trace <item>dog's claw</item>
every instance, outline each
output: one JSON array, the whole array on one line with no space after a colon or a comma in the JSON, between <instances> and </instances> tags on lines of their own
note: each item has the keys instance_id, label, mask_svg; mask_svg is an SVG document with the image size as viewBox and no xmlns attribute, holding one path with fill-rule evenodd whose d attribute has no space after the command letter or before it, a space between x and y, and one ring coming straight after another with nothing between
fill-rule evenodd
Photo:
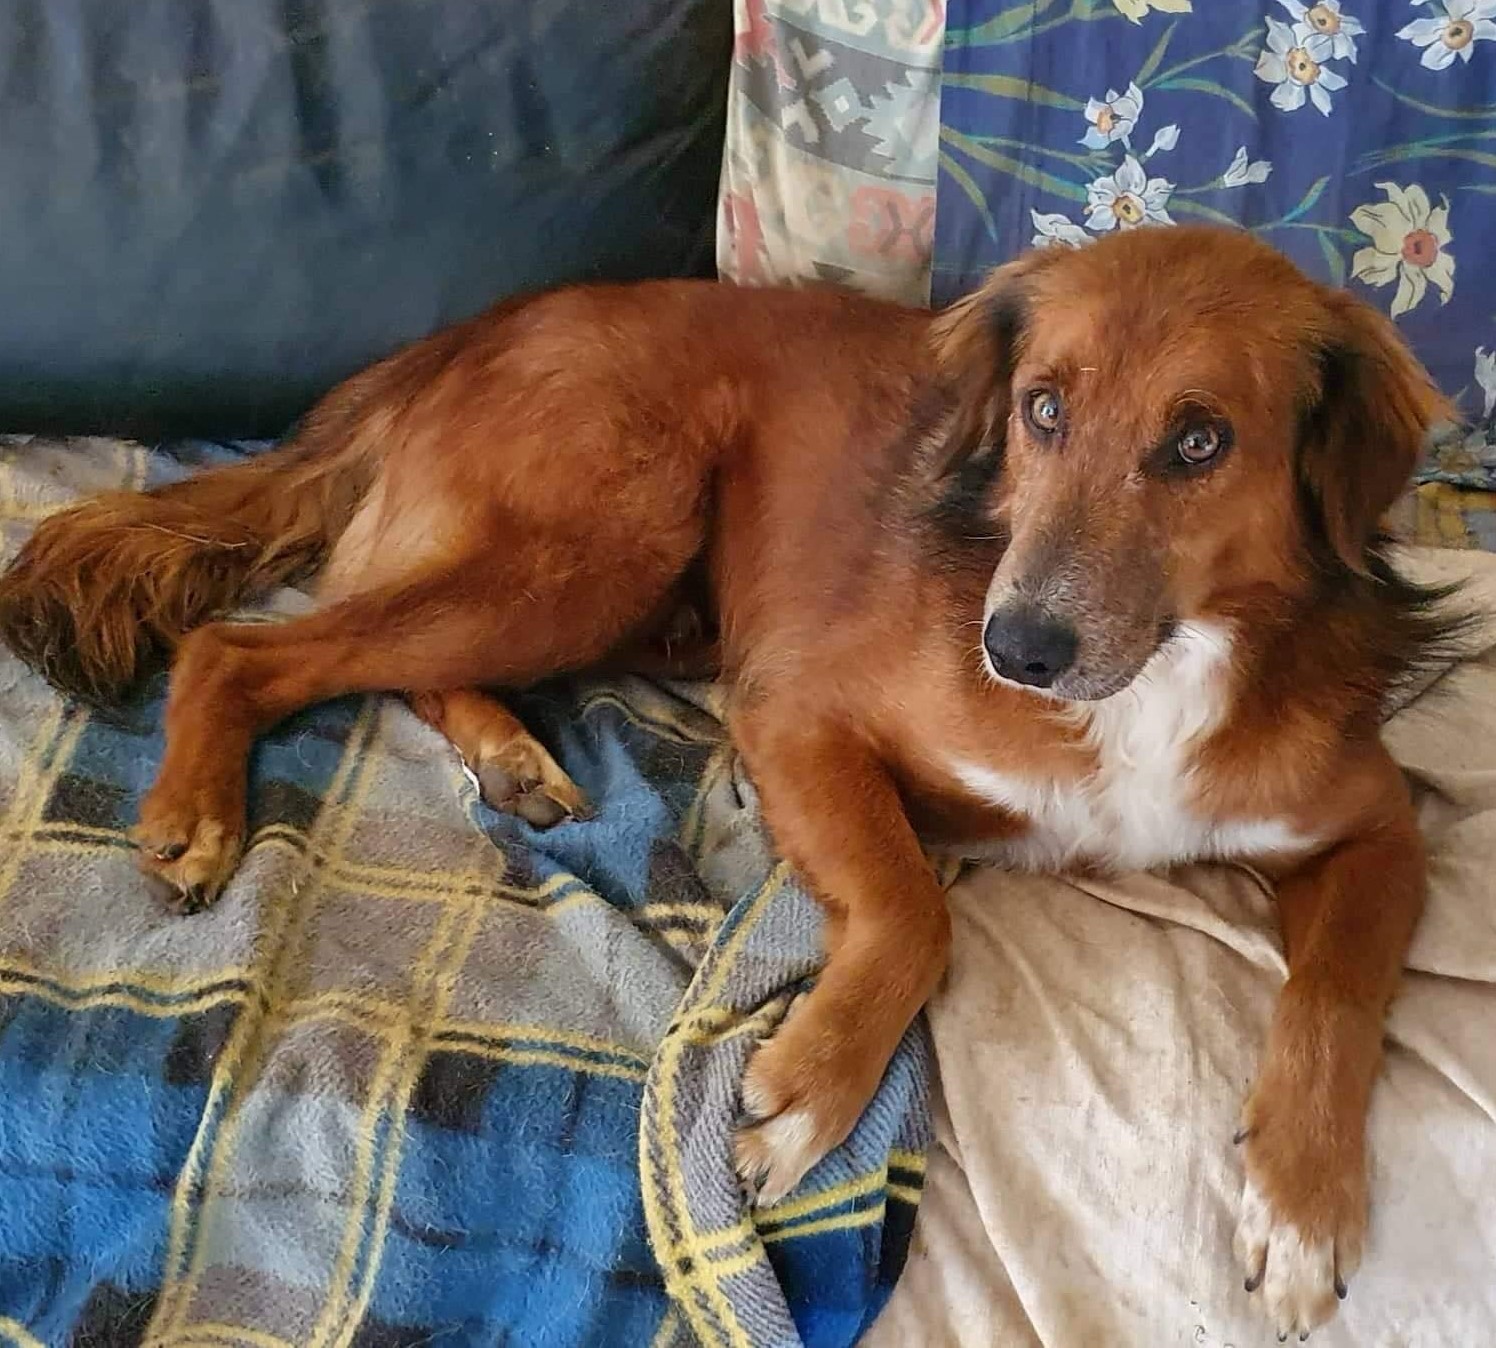
<instances>
[{"instance_id":1,"label":"dog's claw","mask_svg":"<svg viewBox=\"0 0 1496 1348\"><path fill-rule=\"evenodd\" d=\"M1336 1295L1339 1300L1345 1300L1348 1294L1348 1288L1344 1280L1337 1274L1334 1281L1334 1288Z\"/></svg>"},{"instance_id":2,"label":"dog's claw","mask_svg":"<svg viewBox=\"0 0 1496 1348\"><path fill-rule=\"evenodd\" d=\"M1244 1282L1244 1290L1249 1294L1255 1292L1261 1284L1264 1276L1263 1271L1259 1270L1257 1273L1246 1278Z\"/></svg>"},{"instance_id":3,"label":"dog's claw","mask_svg":"<svg viewBox=\"0 0 1496 1348\"><path fill-rule=\"evenodd\" d=\"M1250 1127L1242 1127L1235 1132L1232 1139L1233 1145L1239 1145L1251 1136L1252 1130Z\"/></svg>"},{"instance_id":4,"label":"dog's claw","mask_svg":"<svg viewBox=\"0 0 1496 1348\"><path fill-rule=\"evenodd\" d=\"M757 1164L751 1165L740 1162L737 1169L741 1190L749 1207L753 1207L757 1205L763 1182L767 1175L766 1167Z\"/></svg>"},{"instance_id":5,"label":"dog's claw","mask_svg":"<svg viewBox=\"0 0 1496 1348\"><path fill-rule=\"evenodd\" d=\"M204 886L193 884L185 885L168 881L161 877L155 877L155 888L164 906L178 916L193 916L206 910L211 901L210 893Z\"/></svg>"}]
</instances>

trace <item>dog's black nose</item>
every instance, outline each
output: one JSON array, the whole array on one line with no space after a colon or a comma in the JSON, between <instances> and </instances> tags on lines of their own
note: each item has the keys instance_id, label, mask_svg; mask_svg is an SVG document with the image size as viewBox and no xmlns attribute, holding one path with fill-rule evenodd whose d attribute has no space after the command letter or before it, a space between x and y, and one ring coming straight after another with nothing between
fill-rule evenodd
<instances>
[{"instance_id":1,"label":"dog's black nose","mask_svg":"<svg viewBox=\"0 0 1496 1348\"><path fill-rule=\"evenodd\" d=\"M1074 663L1078 643L1074 629L1051 618L1033 606L1020 604L1003 608L993 613L984 630L984 645L995 671L1004 678L1033 687L1047 688Z\"/></svg>"}]
</instances>

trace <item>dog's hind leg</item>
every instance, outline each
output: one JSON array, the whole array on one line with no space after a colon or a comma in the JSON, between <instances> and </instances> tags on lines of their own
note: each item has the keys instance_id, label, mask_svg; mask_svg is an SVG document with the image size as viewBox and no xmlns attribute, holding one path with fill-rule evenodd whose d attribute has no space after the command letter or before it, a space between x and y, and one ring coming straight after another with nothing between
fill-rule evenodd
<instances>
[{"instance_id":1,"label":"dog's hind leg","mask_svg":"<svg viewBox=\"0 0 1496 1348\"><path fill-rule=\"evenodd\" d=\"M549 827L568 817L585 820L592 812L586 797L544 747L496 697L476 689L464 688L413 694L407 699L417 715L451 741L478 784L483 797L493 808L514 814L537 827Z\"/></svg>"},{"instance_id":2,"label":"dog's hind leg","mask_svg":"<svg viewBox=\"0 0 1496 1348\"><path fill-rule=\"evenodd\" d=\"M213 623L190 632L179 648L166 707L166 749L157 781L143 802L135 833L145 871L163 881L177 907L190 911L210 903L230 877L243 845L247 757L255 736L301 707L349 693L387 691L454 696L449 690L488 686L524 686L556 673L594 664L644 620L694 553L694 541L677 556L640 557L623 580L617 566L590 565L563 541L539 539L506 561L478 557L416 579L350 596L324 610L277 625ZM485 712L490 730L495 722L492 702ZM457 697L471 712L473 693Z\"/></svg>"}]
</instances>

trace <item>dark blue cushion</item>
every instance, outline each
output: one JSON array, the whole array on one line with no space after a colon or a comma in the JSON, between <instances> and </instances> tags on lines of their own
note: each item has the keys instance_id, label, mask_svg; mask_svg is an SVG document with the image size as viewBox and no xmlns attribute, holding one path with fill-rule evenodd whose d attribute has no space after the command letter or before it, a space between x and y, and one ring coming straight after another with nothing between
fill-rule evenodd
<instances>
[{"instance_id":1,"label":"dark blue cushion","mask_svg":"<svg viewBox=\"0 0 1496 1348\"><path fill-rule=\"evenodd\" d=\"M579 278L624 278L708 271L732 32L726 0L172 0L14 0L0 8L0 428L248 436L275 433L336 380L401 344L513 293Z\"/></svg>"}]
</instances>

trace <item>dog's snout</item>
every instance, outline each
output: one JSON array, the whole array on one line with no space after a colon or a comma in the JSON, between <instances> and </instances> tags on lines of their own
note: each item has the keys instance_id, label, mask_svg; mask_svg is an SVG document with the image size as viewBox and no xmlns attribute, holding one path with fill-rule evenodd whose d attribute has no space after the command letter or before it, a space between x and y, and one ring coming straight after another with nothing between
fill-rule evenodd
<instances>
[{"instance_id":1,"label":"dog's snout","mask_svg":"<svg viewBox=\"0 0 1496 1348\"><path fill-rule=\"evenodd\" d=\"M999 676L1028 686L1047 688L1073 665L1076 657L1078 642L1074 629L1067 624L1056 620L1031 604L1006 606L993 613L984 629L984 645L994 670Z\"/></svg>"}]
</instances>

